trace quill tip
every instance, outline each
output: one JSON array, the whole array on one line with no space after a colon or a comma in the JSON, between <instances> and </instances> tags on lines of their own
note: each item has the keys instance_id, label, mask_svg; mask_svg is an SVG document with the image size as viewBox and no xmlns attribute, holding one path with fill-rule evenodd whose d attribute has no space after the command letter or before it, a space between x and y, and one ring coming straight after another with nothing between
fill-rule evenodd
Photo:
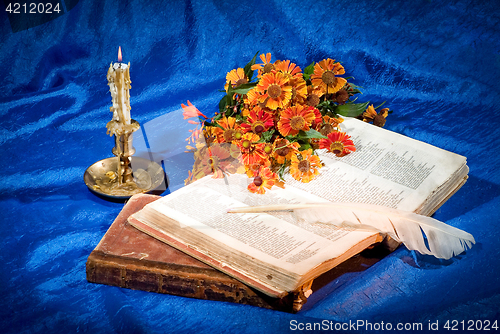
<instances>
[{"instance_id":1,"label":"quill tip","mask_svg":"<svg viewBox=\"0 0 500 334\"><path fill-rule=\"evenodd\" d=\"M253 212L251 207L235 207L233 208L228 208L226 212L229 213L248 213Z\"/></svg>"}]
</instances>

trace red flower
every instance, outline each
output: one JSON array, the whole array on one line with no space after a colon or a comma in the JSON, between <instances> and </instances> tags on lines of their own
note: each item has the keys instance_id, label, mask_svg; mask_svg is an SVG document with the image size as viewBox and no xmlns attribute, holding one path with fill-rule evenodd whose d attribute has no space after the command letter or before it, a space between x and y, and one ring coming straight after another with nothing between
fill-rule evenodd
<instances>
[{"instance_id":1,"label":"red flower","mask_svg":"<svg viewBox=\"0 0 500 334\"><path fill-rule=\"evenodd\" d=\"M249 113L246 121L249 123L241 123L241 127L244 133L250 132L250 131L258 135L270 129L274 124L272 115L261 110L257 112L253 108Z\"/></svg>"},{"instance_id":2,"label":"red flower","mask_svg":"<svg viewBox=\"0 0 500 334\"><path fill-rule=\"evenodd\" d=\"M334 131L327 135L328 139L321 139L318 146L322 149L326 149L330 152L334 153L336 156L340 157L348 154L357 150L353 142L350 138L350 136L343 132Z\"/></svg>"}]
</instances>

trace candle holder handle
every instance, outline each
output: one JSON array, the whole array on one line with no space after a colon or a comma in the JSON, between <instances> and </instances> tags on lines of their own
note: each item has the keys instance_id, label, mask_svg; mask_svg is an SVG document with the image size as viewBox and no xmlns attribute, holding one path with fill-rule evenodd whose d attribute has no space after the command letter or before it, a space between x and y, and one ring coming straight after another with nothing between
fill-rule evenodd
<instances>
[{"instance_id":1,"label":"candle holder handle","mask_svg":"<svg viewBox=\"0 0 500 334\"><path fill-rule=\"evenodd\" d=\"M115 146L112 150L112 153L119 158L117 172L118 180L119 184L124 184L134 182L133 171L131 167L131 158L135 151L133 144L133 133L139 128L135 128L135 127L128 131L124 131L123 133L114 135L115 139ZM134 122L138 124L135 120L132 120L132 125Z\"/></svg>"}]
</instances>

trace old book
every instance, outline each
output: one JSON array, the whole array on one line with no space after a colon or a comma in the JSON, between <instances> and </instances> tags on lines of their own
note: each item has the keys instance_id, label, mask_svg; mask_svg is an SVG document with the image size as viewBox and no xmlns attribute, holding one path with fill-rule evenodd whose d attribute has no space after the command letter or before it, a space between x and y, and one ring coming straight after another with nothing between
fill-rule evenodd
<instances>
[{"instance_id":1,"label":"old book","mask_svg":"<svg viewBox=\"0 0 500 334\"><path fill-rule=\"evenodd\" d=\"M152 237L141 232L127 223L127 218L148 204L160 198L160 196L141 194L135 196L127 202L106 233L87 259L86 266L86 275L89 282L140 290L177 295L187 297L241 303L250 305L287 311L293 311L293 301L286 297L282 300L272 299L252 289L239 281Z\"/></svg>"},{"instance_id":2,"label":"old book","mask_svg":"<svg viewBox=\"0 0 500 334\"><path fill-rule=\"evenodd\" d=\"M280 298L293 291L297 291L317 277L383 238L378 232L340 228L323 224L313 224L297 220L293 214L285 212L260 214L228 214L226 209L234 207L276 204L280 203L341 202L358 202L374 204L430 215L464 184L468 171L465 158L455 154L383 129L352 119L344 121L344 126L357 145L357 151L345 157L339 158L326 152L320 152L321 159L325 164L320 176L312 182L304 184L288 178L285 189L276 188L262 195L247 192L248 177L236 174L220 179L215 179L208 176L174 192L148 205L142 210L129 217L128 222L138 229L274 298Z\"/></svg>"},{"instance_id":3,"label":"old book","mask_svg":"<svg viewBox=\"0 0 500 334\"><path fill-rule=\"evenodd\" d=\"M359 256L348 260L315 280L313 284L308 285L281 298L272 298L194 258L140 231L127 223L127 218L132 214L142 209L145 205L161 198L160 196L141 194L133 197L126 203L99 243L88 257L86 264L86 277L89 282L158 293L163 293L192 298L238 303L288 312L297 312L303 307L311 291L328 289L328 284L346 272L355 272L364 270L389 252L383 245L379 245Z\"/></svg>"}]
</instances>

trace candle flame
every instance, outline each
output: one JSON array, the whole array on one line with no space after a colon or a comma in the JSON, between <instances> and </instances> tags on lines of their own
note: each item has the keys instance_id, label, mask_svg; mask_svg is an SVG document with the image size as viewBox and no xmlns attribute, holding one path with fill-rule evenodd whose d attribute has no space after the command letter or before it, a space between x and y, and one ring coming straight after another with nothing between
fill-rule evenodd
<instances>
[{"instance_id":1,"label":"candle flame","mask_svg":"<svg viewBox=\"0 0 500 334\"><path fill-rule=\"evenodd\" d=\"M121 46L119 46L118 55L118 62L122 62L122 55Z\"/></svg>"}]
</instances>

